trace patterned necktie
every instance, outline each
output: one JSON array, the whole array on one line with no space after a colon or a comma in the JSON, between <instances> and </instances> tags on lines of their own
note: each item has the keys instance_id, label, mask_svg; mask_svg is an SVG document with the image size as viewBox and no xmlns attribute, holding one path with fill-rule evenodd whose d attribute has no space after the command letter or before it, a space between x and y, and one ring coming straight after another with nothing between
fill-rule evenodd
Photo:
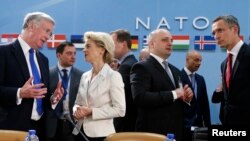
<instances>
[{"instance_id":1,"label":"patterned necktie","mask_svg":"<svg viewBox=\"0 0 250 141\"><path fill-rule=\"evenodd\" d=\"M170 71L170 67L169 69L168 62L166 61L161 62L164 64L165 71L166 71L171 80L173 85L174 85L176 88L175 83L172 73Z\"/></svg>"},{"instance_id":2,"label":"patterned necktie","mask_svg":"<svg viewBox=\"0 0 250 141\"><path fill-rule=\"evenodd\" d=\"M41 79L39 75L38 69L35 63L34 58L34 51L35 50L31 49L29 51L29 59L31 67L32 73L34 80L33 79L33 84L37 84L41 83ZM37 107L36 109L39 115L42 115L43 111L42 100L41 98L38 98L36 99Z\"/></svg>"},{"instance_id":3,"label":"patterned necktie","mask_svg":"<svg viewBox=\"0 0 250 141\"><path fill-rule=\"evenodd\" d=\"M230 52L228 55L227 62L226 77L226 85L227 89L229 89L230 81L231 74L232 70L232 55Z\"/></svg>"},{"instance_id":4,"label":"patterned necktie","mask_svg":"<svg viewBox=\"0 0 250 141\"><path fill-rule=\"evenodd\" d=\"M62 78L62 82L64 90L63 100L64 99L65 100L67 93L68 84L69 78L68 77L67 70L66 69L62 69L63 74Z\"/></svg>"}]
</instances>

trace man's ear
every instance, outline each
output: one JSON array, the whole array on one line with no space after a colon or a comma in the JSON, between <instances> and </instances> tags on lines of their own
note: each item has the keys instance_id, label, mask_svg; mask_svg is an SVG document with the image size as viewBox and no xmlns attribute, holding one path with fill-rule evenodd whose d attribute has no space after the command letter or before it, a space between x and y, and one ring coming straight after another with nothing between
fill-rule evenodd
<instances>
[{"instance_id":1,"label":"man's ear","mask_svg":"<svg viewBox=\"0 0 250 141\"><path fill-rule=\"evenodd\" d=\"M148 42L148 47L151 48L149 47L154 47L154 42L152 40Z\"/></svg>"},{"instance_id":2,"label":"man's ear","mask_svg":"<svg viewBox=\"0 0 250 141\"><path fill-rule=\"evenodd\" d=\"M35 28L35 24L33 22L29 22L28 24L27 22L27 28L30 32L31 31Z\"/></svg>"},{"instance_id":3,"label":"man's ear","mask_svg":"<svg viewBox=\"0 0 250 141\"><path fill-rule=\"evenodd\" d=\"M61 54L60 53L56 53L56 57L59 58Z\"/></svg>"},{"instance_id":4,"label":"man's ear","mask_svg":"<svg viewBox=\"0 0 250 141\"><path fill-rule=\"evenodd\" d=\"M122 44L123 48L126 47L127 49L127 45L128 46L126 41L123 41Z\"/></svg>"}]
</instances>

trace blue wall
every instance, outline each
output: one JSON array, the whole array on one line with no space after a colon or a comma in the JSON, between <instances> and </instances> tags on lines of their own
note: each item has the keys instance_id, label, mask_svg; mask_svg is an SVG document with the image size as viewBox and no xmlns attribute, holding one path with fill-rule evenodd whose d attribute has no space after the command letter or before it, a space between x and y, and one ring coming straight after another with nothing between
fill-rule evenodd
<instances>
[{"instance_id":1,"label":"blue wall","mask_svg":"<svg viewBox=\"0 0 250 141\"><path fill-rule=\"evenodd\" d=\"M66 34L68 40L70 40L70 35L77 34L82 34L88 30L109 32L118 28L124 28L130 31L132 35L138 35L139 39L139 49L132 52L137 56L140 49L142 48L143 36L149 33L160 25L168 24L172 34L183 35L190 35L190 49L194 49L194 35L211 35L211 23L214 18L220 15L231 14L237 17L240 23L241 29L241 35L243 35L246 43L248 43L250 27L249 18L250 9L249 11L250 2L247 0L234 1L236 0L179 0L34 0L27 0L23 1L17 0L12 0L10 1L2 1L0 13L0 34L7 33L20 33L24 15L28 12L37 11L45 12L51 15L56 21L55 34ZM207 84L208 91L210 102L211 100L211 96L220 79L220 64L226 56L226 52L220 49L218 45L214 51L201 51L203 58L202 65L198 72L204 76ZM185 54L187 50L177 51L175 50L170 58L170 62L181 69L185 63ZM90 69L90 65L85 62L81 49L77 49L77 60L75 66L85 71ZM207 18L209 22L209 26L204 29L198 29L194 27L193 20L200 16ZM54 66L57 62L54 49L49 49L45 46L41 51L46 54L50 61L50 66ZM218 116L219 110L219 105L210 103L212 122L214 124L219 122ZM150 19L150 26L147 28L141 24L138 24L138 29L136 26L136 17L145 23L147 23L147 19ZM188 18L183 21L183 28L180 30L180 22L174 19L178 17L183 17ZM199 20L195 24L201 27L207 23L203 20Z\"/></svg>"}]
</instances>

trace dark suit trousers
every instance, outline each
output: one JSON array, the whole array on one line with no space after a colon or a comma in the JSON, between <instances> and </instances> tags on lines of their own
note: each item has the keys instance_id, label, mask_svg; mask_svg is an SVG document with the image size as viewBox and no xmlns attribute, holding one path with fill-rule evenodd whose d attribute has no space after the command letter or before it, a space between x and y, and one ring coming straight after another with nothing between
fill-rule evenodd
<instances>
[{"instance_id":1,"label":"dark suit trousers","mask_svg":"<svg viewBox=\"0 0 250 141\"><path fill-rule=\"evenodd\" d=\"M34 128L36 131L37 136L38 136L40 141L45 141L46 137L45 136L45 120L44 122L45 119L43 115L40 120L37 121L31 120L31 123Z\"/></svg>"},{"instance_id":2,"label":"dark suit trousers","mask_svg":"<svg viewBox=\"0 0 250 141\"><path fill-rule=\"evenodd\" d=\"M58 119L56 133L54 137L55 138L50 138L46 140L49 141L76 141L76 136L72 134L73 128L72 124L68 121L65 119Z\"/></svg>"}]
</instances>

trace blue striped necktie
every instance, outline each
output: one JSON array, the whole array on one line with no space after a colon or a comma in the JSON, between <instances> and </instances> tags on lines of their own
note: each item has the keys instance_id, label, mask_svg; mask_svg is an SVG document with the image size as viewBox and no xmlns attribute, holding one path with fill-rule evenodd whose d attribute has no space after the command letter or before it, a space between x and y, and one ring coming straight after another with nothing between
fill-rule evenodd
<instances>
[{"instance_id":1,"label":"blue striped necktie","mask_svg":"<svg viewBox=\"0 0 250 141\"><path fill-rule=\"evenodd\" d=\"M29 59L31 67L33 78L33 84L37 84L41 83L41 79L39 75L38 69L35 63L34 58L34 50L31 48L29 51ZM36 109L39 115L42 115L43 111L42 100L41 98L38 98L36 99L37 107Z\"/></svg>"}]
</instances>

